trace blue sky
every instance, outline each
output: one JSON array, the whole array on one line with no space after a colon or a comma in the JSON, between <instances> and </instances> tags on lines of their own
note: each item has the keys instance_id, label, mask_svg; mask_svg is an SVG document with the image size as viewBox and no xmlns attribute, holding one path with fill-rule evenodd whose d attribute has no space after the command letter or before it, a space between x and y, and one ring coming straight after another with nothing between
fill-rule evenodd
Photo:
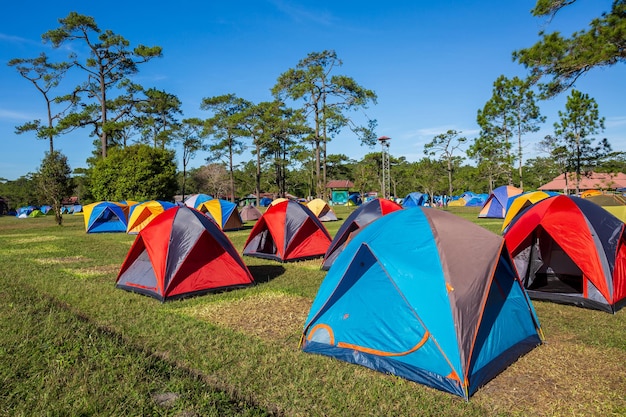
<instances>
[{"instance_id":1,"label":"blue sky","mask_svg":"<svg viewBox=\"0 0 626 417\"><path fill-rule=\"evenodd\" d=\"M581 0L560 12L552 22L530 15L534 0L454 0L442 1L406 0L387 2L363 0L331 1L246 0L242 1L112 1L104 3L81 0L45 1L4 3L0 23L0 178L12 180L38 169L48 145L31 134L15 135L15 126L45 116L45 103L39 92L6 63L12 58L33 58L44 52L56 61L65 59L70 49L80 50L77 44L55 50L41 42L41 34L59 26L58 20L73 11L93 17L101 29L109 29L129 40L131 44L160 45L164 56L141 65L135 80L147 88L153 87L174 94L182 101L184 117L209 117L199 106L202 98L231 93L254 102L271 100L270 90L281 73L293 67L309 53L332 49L344 63L335 73L349 76L378 95L378 103L365 110L368 116L378 120L377 134L392 137L390 153L414 161L423 157L423 146L439 133L455 129L471 140L477 136L476 113L490 97L494 80L500 75L525 77L526 70L511 60L512 51L535 44L539 30L558 31L567 34L586 27L591 18L610 8L611 0ZM625 65L595 70L580 79L574 87L596 99L607 128L599 137L607 137L616 150L626 150ZM85 129L57 139L54 146L67 155L71 168L86 167L85 161L93 149L93 139ZM537 156L536 142L551 132L559 110L564 110L566 94L541 104L542 112L548 119L540 132L525 137L524 149L528 157ZM358 140L347 129L329 144L328 153L343 153L354 159L380 149L360 146ZM206 155L198 154L190 166L202 166ZM62 85L68 88L78 82L78 78L67 78ZM241 160L252 159L250 152L246 151Z\"/></svg>"}]
</instances>

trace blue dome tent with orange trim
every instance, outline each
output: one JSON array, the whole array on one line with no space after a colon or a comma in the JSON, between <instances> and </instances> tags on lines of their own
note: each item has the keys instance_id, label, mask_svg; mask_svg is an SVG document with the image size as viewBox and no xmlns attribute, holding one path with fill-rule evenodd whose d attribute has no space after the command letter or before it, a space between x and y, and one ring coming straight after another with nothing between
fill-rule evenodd
<instances>
[{"instance_id":1,"label":"blue dome tent with orange trim","mask_svg":"<svg viewBox=\"0 0 626 417\"><path fill-rule=\"evenodd\" d=\"M398 210L376 220L356 234L339 255L322 283L306 320L300 345L305 352L325 355L411 380L467 399L480 387L496 376L521 356L542 343L541 329L534 309L516 273L502 237L455 215L443 211L419 207L408 210Z\"/></svg>"}]
</instances>

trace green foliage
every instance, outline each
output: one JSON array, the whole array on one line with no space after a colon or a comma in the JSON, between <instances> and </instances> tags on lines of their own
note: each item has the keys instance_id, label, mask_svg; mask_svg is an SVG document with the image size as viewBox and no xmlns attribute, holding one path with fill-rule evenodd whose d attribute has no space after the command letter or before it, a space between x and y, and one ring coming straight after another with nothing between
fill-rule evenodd
<instances>
[{"instance_id":1,"label":"green foliage","mask_svg":"<svg viewBox=\"0 0 626 417\"><path fill-rule=\"evenodd\" d=\"M71 175L71 169L67 162L67 157L57 151L47 152L39 170L35 177L35 180L40 198L39 200L40 204L48 204L52 206L55 214L55 219L58 225L62 225L62 216L61 211L63 199L70 197L74 187Z\"/></svg>"},{"instance_id":2,"label":"green foliage","mask_svg":"<svg viewBox=\"0 0 626 417\"><path fill-rule=\"evenodd\" d=\"M550 96L563 92L573 85L578 78L591 69L608 66L623 62L626 57L625 39L626 25L626 0L613 0L611 10L596 18L592 19L587 30L581 30L574 33L569 37L563 37L559 32L547 33L540 31L541 40L531 47L513 52L513 58L530 70L534 80L538 81L544 78L548 78L543 87L545 93ZM554 16L560 9L575 2L577 0L538 0L532 14L539 16Z\"/></svg>"},{"instance_id":3,"label":"green foliage","mask_svg":"<svg viewBox=\"0 0 626 417\"><path fill-rule=\"evenodd\" d=\"M219 96L203 98L200 109L212 112L212 116L204 122L208 135L212 137L212 143L208 146L211 153L210 162L215 162L221 160L227 164L229 172L230 184L228 193L233 201L236 194L234 179L234 156L243 153L245 146L241 138L249 136L249 131L245 129L244 123L245 111L253 104L248 101L238 97L233 94L228 94Z\"/></svg>"},{"instance_id":4,"label":"green foliage","mask_svg":"<svg viewBox=\"0 0 626 417\"><path fill-rule=\"evenodd\" d=\"M39 204L39 198L35 181L32 173L12 181L8 181L0 183L0 196L4 197L8 202L9 209L15 209L26 206Z\"/></svg>"},{"instance_id":5,"label":"green foliage","mask_svg":"<svg viewBox=\"0 0 626 417\"><path fill-rule=\"evenodd\" d=\"M576 189L578 193L578 185L582 171L589 171L594 169L604 157L608 155L611 149L607 139L602 139L598 145L593 145L595 138L589 137L604 129L604 119L599 116L598 106L594 99L576 90L573 90L567 100L565 111L559 111L560 122L554 123L555 135L551 144L552 155L557 159L561 155L565 160L568 171L574 170L577 174Z\"/></svg>"},{"instance_id":6,"label":"green foliage","mask_svg":"<svg viewBox=\"0 0 626 417\"><path fill-rule=\"evenodd\" d=\"M154 148L144 144L135 144L121 149L113 148L107 158L95 160L90 172L91 191L95 200L107 200L111 201L132 200L139 201L156 199L160 200L171 201L177 189L175 156L173 151Z\"/></svg>"},{"instance_id":7,"label":"green foliage","mask_svg":"<svg viewBox=\"0 0 626 417\"><path fill-rule=\"evenodd\" d=\"M315 152L316 195L322 198L325 194L326 168L326 143L346 126L359 136L362 144L373 146L377 140L374 131L377 122L368 119L367 126L359 126L347 115L350 111L366 109L369 103L376 103L377 97L374 92L359 85L351 78L344 75L331 75L334 69L342 64L335 51L331 50L310 53L293 68L280 75L276 84L272 89L272 94L279 99L288 98L295 101L302 101L305 114L313 119L313 133L309 140L313 145Z\"/></svg>"},{"instance_id":8,"label":"green foliage","mask_svg":"<svg viewBox=\"0 0 626 417\"><path fill-rule=\"evenodd\" d=\"M178 124L177 115L182 114L181 107L182 103L175 95L153 88L151 88L145 91L146 98L138 102L135 106L138 115L135 121L141 128L142 137L146 143L152 143L154 147L160 147L164 149L171 141L175 139L175 134Z\"/></svg>"},{"instance_id":9,"label":"green foliage","mask_svg":"<svg viewBox=\"0 0 626 417\"><path fill-rule=\"evenodd\" d=\"M54 139L68 129L59 121L63 119L65 114L75 103L75 94L54 97L50 94L58 85L71 66L66 62L58 63L51 63L45 53L41 53L39 57L32 59L11 59L7 65L15 67L21 76L32 83L36 89L40 92L44 99L47 111L47 120L45 124L38 120L30 121L16 127L16 133L19 134L34 131L38 139L49 140L49 152L54 152ZM57 107L58 109L52 110Z\"/></svg>"},{"instance_id":10,"label":"green foliage","mask_svg":"<svg viewBox=\"0 0 626 417\"><path fill-rule=\"evenodd\" d=\"M65 43L77 41L87 48L89 54L81 60L79 56L74 53L69 55L73 66L84 71L86 76L86 81L80 86L79 91L92 103L83 103L89 105L95 102L98 106L84 107L82 111L67 119L67 124L77 128L88 125L93 126L94 132L100 139L102 157L106 157L109 144L110 131L118 126L111 126L110 122L122 116L125 112L118 112L115 118L110 117L109 112L112 107L119 109L125 107L120 103L114 103L113 98L117 89L128 86L128 77L138 72L137 65L148 61L156 57L160 57L162 52L160 47L149 47L140 45L131 50L129 41L110 30L101 30L92 17L83 15L76 12L70 12L67 17L59 19L60 26L41 35L44 41L50 41L56 49Z\"/></svg>"},{"instance_id":11,"label":"green foliage","mask_svg":"<svg viewBox=\"0 0 626 417\"><path fill-rule=\"evenodd\" d=\"M539 108L536 103L536 99L529 80L523 80L517 77L509 79L502 75L495 80L491 97L482 109L478 111L477 121L481 129L481 146L485 146L486 142L490 142L487 150L483 151L474 146L471 152L474 158L489 155L488 159L483 157L481 162L485 170L492 173L487 176L491 177L496 172L502 171L506 172L508 184L512 185L513 172L513 163L517 158L520 187L523 187L523 153L522 138L526 133L539 131L539 124L545 122L545 117L541 116ZM512 152L512 143L515 136L517 140L517 152ZM501 153L492 151L501 149Z\"/></svg>"},{"instance_id":12,"label":"green foliage","mask_svg":"<svg viewBox=\"0 0 626 417\"><path fill-rule=\"evenodd\" d=\"M435 136L432 141L424 145L424 150L425 154L432 156L440 155L440 159L445 165L448 178L448 195L453 195L453 177L452 175L455 168L462 160L462 158L455 158L453 153L457 150L468 140L464 137L459 137L460 133L454 130L448 130L447 132Z\"/></svg>"}]
</instances>

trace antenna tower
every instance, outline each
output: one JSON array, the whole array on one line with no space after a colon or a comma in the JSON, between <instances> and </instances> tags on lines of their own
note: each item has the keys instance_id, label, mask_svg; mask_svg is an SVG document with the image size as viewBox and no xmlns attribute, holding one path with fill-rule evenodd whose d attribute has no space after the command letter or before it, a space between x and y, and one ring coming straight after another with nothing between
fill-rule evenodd
<instances>
[{"instance_id":1,"label":"antenna tower","mask_svg":"<svg viewBox=\"0 0 626 417\"><path fill-rule=\"evenodd\" d=\"M382 151L382 198L389 198L390 190L390 172L389 149L389 142L391 138L386 136L382 136L377 139L381 143Z\"/></svg>"}]
</instances>

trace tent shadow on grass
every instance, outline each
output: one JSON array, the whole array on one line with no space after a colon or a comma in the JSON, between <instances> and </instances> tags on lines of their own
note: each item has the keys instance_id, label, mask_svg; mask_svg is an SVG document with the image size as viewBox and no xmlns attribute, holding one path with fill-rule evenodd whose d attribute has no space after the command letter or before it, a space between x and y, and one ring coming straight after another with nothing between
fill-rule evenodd
<instances>
[{"instance_id":1,"label":"tent shadow on grass","mask_svg":"<svg viewBox=\"0 0 626 417\"><path fill-rule=\"evenodd\" d=\"M247 266L254 279L257 284L265 283L269 282L285 273L285 267L278 265L255 265L251 266Z\"/></svg>"}]
</instances>

